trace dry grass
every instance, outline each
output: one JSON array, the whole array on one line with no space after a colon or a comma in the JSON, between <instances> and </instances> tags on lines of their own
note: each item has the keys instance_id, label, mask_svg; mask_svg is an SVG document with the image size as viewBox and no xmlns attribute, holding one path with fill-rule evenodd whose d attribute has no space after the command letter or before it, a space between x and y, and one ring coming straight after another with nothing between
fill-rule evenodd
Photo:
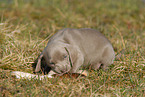
<instances>
[{"instance_id":1,"label":"dry grass","mask_svg":"<svg viewBox=\"0 0 145 97\"><path fill-rule=\"evenodd\" d=\"M62 0L64 1L56 0L51 1L45 0L30 1L24 0L7 0L3 1L0 1L0 15L1 19L0 26L0 87L0 96L40 96L49 96L54 97L61 96L66 97L70 96L74 97L78 96L84 97L107 96L105 97L114 96L126 96L128 97L133 96L137 96L141 97L145 96L144 94L145 80L145 39L145 4L138 0L116 0L118 1L110 0L92 0L92 2L85 0L71 0ZM125 48L125 52L119 60L115 60L113 64L110 66L110 70L106 71L101 70L97 71L89 71L89 76L85 78L80 78L76 79L66 78L62 79L58 78L50 79L46 79L42 81L38 80L17 79L13 78L10 74L11 71L22 71L26 72L33 73L32 64L37 57L46 45L50 37L58 30L64 28L92 28L100 30L111 42L115 49L116 54Z\"/></svg>"}]
</instances>

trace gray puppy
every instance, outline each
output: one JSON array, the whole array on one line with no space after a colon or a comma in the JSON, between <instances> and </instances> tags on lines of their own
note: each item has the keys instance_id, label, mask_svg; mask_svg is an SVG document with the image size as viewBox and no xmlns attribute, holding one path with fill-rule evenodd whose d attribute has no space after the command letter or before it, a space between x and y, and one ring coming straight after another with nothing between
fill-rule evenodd
<instances>
[{"instance_id":1,"label":"gray puppy","mask_svg":"<svg viewBox=\"0 0 145 97\"><path fill-rule=\"evenodd\" d=\"M38 61L36 67L35 72L37 72L41 70L41 59L44 58L45 62L48 67L51 67L52 71L53 71L56 73L62 74L67 72L72 73L76 73L79 71L80 67L90 67L95 70L97 70L101 65L102 63L102 68L105 70L108 66L108 65L112 64L115 57L115 54L112 46L108 39L102 34L96 30L87 28L77 29L66 28L57 32L49 41L47 45L43 51L38 58Z\"/></svg>"}]
</instances>

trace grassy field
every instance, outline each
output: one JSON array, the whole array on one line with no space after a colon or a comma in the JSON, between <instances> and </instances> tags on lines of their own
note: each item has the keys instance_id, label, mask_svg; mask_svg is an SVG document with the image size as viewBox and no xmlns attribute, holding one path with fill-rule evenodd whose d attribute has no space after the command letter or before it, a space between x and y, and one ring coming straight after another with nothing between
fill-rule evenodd
<instances>
[{"instance_id":1,"label":"grassy field","mask_svg":"<svg viewBox=\"0 0 145 97\"><path fill-rule=\"evenodd\" d=\"M145 3L139 0L0 0L0 96L8 97L19 96L24 97L28 96L35 97L42 97L46 96L55 97L105 97L145 97L145 31ZM41 80L37 80L17 79L11 76L10 71L22 71L26 72L33 73L32 64L44 48L46 45L49 39L54 33L63 28L92 28L97 29L103 33L112 43L116 54L120 52L124 48L125 52L119 60L115 60L108 71L104 71L101 69L97 71L89 71L89 76L84 78L79 78L75 79L71 78L65 78L61 79L59 78Z\"/></svg>"}]
</instances>

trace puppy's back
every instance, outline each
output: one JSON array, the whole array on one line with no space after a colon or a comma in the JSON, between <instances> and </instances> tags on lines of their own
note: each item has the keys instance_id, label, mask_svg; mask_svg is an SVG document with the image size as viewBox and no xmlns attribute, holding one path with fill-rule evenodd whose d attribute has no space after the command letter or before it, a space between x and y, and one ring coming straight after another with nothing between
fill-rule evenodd
<instances>
[{"instance_id":1,"label":"puppy's back","mask_svg":"<svg viewBox=\"0 0 145 97\"><path fill-rule=\"evenodd\" d=\"M114 59L115 56L113 48L111 43L110 42L103 34L96 30L88 28L76 29L72 29L68 28L70 29L66 29L65 36L65 40L69 41L70 44L74 45L79 47L83 54L85 58L85 61L88 62L91 60L95 62L102 60L102 55L103 57L104 52L107 52L104 50L108 50L110 51L107 51L111 53L106 57L109 58L109 55L112 59L110 60Z\"/></svg>"}]
</instances>

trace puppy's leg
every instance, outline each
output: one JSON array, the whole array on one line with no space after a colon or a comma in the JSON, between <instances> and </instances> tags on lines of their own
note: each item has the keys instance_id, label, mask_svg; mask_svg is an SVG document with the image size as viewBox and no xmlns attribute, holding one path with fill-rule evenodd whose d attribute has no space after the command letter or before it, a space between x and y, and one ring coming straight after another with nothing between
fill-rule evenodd
<instances>
[{"instance_id":1,"label":"puppy's leg","mask_svg":"<svg viewBox=\"0 0 145 97\"><path fill-rule=\"evenodd\" d=\"M68 72L73 73L77 73L77 69L78 71L81 65L83 65L84 59L83 53L82 55L80 48L79 50L79 48L75 46L70 46L70 44L67 48L68 48L68 50L67 52L71 52L67 54L71 55L70 56L72 62L72 66L70 71ZM66 49L66 50L67 50L67 49Z\"/></svg>"},{"instance_id":2,"label":"puppy's leg","mask_svg":"<svg viewBox=\"0 0 145 97\"><path fill-rule=\"evenodd\" d=\"M82 64L83 66L84 59L83 55L80 55L76 61L73 65L70 71L70 73L77 73L77 72L79 69Z\"/></svg>"},{"instance_id":3,"label":"puppy's leg","mask_svg":"<svg viewBox=\"0 0 145 97\"><path fill-rule=\"evenodd\" d=\"M111 65L112 64L114 59L115 59L115 54L113 48L108 47L106 48L105 48L102 58L101 64L102 63L103 64L102 68L104 69L102 70L107 70L109 65Z\"/></svg>"}]
</instances>

